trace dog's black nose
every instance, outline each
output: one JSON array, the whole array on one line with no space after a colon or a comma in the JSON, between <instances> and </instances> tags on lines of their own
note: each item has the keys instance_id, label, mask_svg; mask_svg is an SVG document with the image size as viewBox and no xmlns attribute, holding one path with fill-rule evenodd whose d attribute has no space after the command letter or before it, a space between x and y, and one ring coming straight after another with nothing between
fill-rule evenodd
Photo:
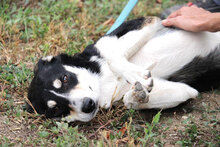
<instances>
[{"instance_id":1,"label":"dog's black nose","mask_svg":"<svg viewBox=\"0 0 220 147\"><path fill-rule=\"evenodd\" d=\"M96 107L96 105L94 101L90 98L86 98L88 97L84 98L82 108L82 112L86 113L90 113L94 111Z\"/></svg>"}]
</instances>

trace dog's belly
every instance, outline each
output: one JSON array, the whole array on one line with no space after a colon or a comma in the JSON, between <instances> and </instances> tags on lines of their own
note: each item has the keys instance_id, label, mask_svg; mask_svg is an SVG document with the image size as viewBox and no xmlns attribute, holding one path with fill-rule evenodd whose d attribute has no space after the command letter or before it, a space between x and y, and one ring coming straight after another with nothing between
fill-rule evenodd
<instances>
[{"instance_id":1,"label":"dog's belly","mask_svg":"<svg viewBox=\"0 0 220 147\"><path fill-rule=\"evenodd\" d=\"M193 33L181 31L172 31L174 32L164 34L156 37L152 39L137 53L129 59L129 61L146 69L147 69L153 65L153 69L150 69L153 76L154 77L166 78L175 72L179 70L192 61L195 57L199 56L203 57L206 56L215 49L215 48L219 43L219 37L213 38L213 34L205 32L199 33ZM220 35L217 32L216 35Z\"/></svg>"}]
</instances>

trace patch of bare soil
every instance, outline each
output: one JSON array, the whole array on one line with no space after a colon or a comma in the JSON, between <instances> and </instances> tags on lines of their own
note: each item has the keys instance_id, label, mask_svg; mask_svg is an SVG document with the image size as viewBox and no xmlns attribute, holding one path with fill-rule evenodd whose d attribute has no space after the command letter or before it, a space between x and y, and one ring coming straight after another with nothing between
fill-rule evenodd
<instances>
[{"instance_id":1,"label":"patch of bare soil","mask_svg":"<svg viewBox=\"0 0 220 147\"><path fill-rule=\"evenodd\" d=\"M10 140L9 143L11 143L20 144L18 143L28 144L26 143L31 141L29 140L27 139L29 138L35 138L37 136L36 133L35 129L31 129L30 127L32 126L30 124L35 122L30 122L33 120L29 120L15 119L12 117L0 114L0 137L2 140L4 135L6 137ZM3 142L2 142L3 145L5 143ZM1 144L1 141L0 143Z\"/></svg>"}]
</instances>

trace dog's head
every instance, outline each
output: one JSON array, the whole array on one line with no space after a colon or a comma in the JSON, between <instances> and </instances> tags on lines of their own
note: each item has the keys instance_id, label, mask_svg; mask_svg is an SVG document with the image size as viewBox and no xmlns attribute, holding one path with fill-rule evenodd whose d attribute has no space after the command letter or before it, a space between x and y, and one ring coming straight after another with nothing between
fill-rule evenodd
<instances>
[{"instance_id":1,"label":"dog's head","mask_svg":"<svg viewBox=\"0 0 220 147\"><path fill-rule=\"evenodd\" d=\"M91 120L96 114L98 110L99 86L98 78L98 74L90 69L86 67L90 63L86 63L85 59L82 59L76 56L73 57L63 54L54 57L48 56L40 59L35 67L34 72L34 77L30 85L28 93L28 98L33 106L37 112L41 114L45 114L49 118L63 118L69 122L77 120L86 122ZM31 106L27 105L27 110L31 110ZM80 64L85 65L81 67Z\"/></svg>"}]
</instances>

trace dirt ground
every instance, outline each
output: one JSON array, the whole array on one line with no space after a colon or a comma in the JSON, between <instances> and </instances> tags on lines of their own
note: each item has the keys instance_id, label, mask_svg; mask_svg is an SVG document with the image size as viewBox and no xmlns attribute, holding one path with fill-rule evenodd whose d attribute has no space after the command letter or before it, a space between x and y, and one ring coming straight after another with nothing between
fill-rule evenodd
<instances>
[{"instance_id":1,"label":"dirt ground","mask_svg":"<svg viewBox=\"0 0 220 147\"><path fill-rule=\"evenodd\" d=\"M160 141L164 143L164 145L175 145L176 142L184 139L188 139L183 132L186 131L190 124L196 124L198 130L197 135L197 139L209 141L218 144L220 140L215 140L213 137L214 129L219 136L220 132L220 112L219 114L220 106L220 94L215 92L211 92L209 93L205 93L195 99L189 101L175 108L161 111L161 115L160 126L157 126L162 130L157 130L161 134L159 137ZM31 142L27 138L34 138L38 137L35 130L39 129L37 128L33 129L31 124L38 124L38 128L41 124L42 118L30 115L30 120L26 117L18 117L21 119L16 119L16 117L7 115L2 109L0 112L0 138L7 136L11 143L19 144L21 142L24 144ZM80 122L71 124L74 126L78 125L79 130L83 133L90 139L97 139L101 137L93 132L98 132L106 128L110 125L108 124L102 129L100 129L100 124L97 123L97 120L93 120L90 125L85 125L85 123L80 123ZM152 121L153 115L154 117L159 110L143 110L138 112L143 119L148 122ZM103 117L99 115L106 115L107 112L101 112L96 118ZM110 116L111 118L107 116L103 119L111 119L118 116ZM116 107L116 109L123 109L125 108L120 107ZM120 110L115 111L120 114ZM20 102L21 106L25 103ZM135 117L133 117L134 123L135 121ZM194 144L196 147L196 140ZM167 128L169 129L162 129Z\"/></svg>"},{"instance_id":2,"label":"dirt ground","mask_svg":"<svg viewBox=\"0 0 220 147\"><path fill-rule=\"evenodd\" d=\"M77 0L77 6L74 0L55 1L47 0L16 0L2 0L5 4L0 6L0 24L0 146L57 146L56 142L59 137L67 137L71 134L68 132L69 128L78 126L78 130L86 139L78 136L79 142L85 140L97 144L100 140L106 143L112 142L108 140L109 135L105 135L112 132L114 135L121 130L124 135L114 140L113 144L117 146L116 142L120 142L119 145L129 146L127 143L129 135L134 145L141 144L140 138L143 139L145 132L142 130L146 129L146 122L151 124L153 117L161 110L151 110L135 111L134 114L127 114L129 111L121 103L115 106L110 110L101 110L95 118L90 122L86 123L76 122L69 124L67 130L53 130L53 128L58 128L57 121L48 119L43 116L29 113L23 110L27 93L28 86L33 76L33 71L34 65L40 57L48 55L56 55L63 52L71 55L84 49L86 45L90 44L105 34L119 14L126 3L122 0L102 1L86 0ZM159 122L155 127L148 142L149 146L187 146L220 146L220 88L219 90L201 94L198 98L189 101L175 108L167 110L162 110ZM158 15L163 9L179 3L188 2L188 0L181 1L179 0L142 0L137 4L130 16L130 19L145 16ZM137 130L124 132L123 130L132 119L131 125ZM64 138L60 140L71 144L72 139ZM139 133L139 136L133 133ZM76 136L78 133L72 134Z\"/></svg>"}]
</instances>

